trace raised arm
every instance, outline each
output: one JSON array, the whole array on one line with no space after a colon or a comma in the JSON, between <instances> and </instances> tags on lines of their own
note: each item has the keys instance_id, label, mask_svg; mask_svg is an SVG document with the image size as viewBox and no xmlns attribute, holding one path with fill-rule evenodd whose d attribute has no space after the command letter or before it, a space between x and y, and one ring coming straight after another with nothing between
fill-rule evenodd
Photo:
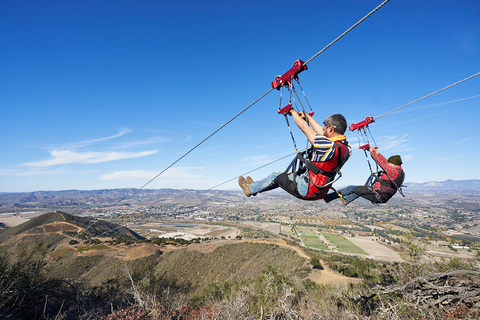
<instances>
[{"instance_id":1,"label":"raised arm","mask_svg":"<svg viewBox=\"0 0 480 320\"><path fill-rule=\"evenodd\" d=\"M322 126L307 113L305 113L308 121L314 130L317 134L323 135L323 126Z\"/></svg>"},{"instance_id":2,"label":"raised arm","mask_svg":"<svg viewBox=\"0 0 480 320\"><path fill-rule=\"evenodd\" d=\"M386 168L384 167L388 164L388 160L376 149L372 147L370 147L369 150L374 161L378 163L384 170Z\"/></svg>"},{"instance_id":3,"label":"raised arm","mask_svg":"<svg viewBox=\"0 0 480 320\"><path fill-rule=\"evenodd\" d=\"M291 108L290 113L296 124L300 129L306 136L310 143L313 145L315 141L315 137L317 133L313 128L309 126L307 122L298 112Z\"/></svg>"}]
</instances>

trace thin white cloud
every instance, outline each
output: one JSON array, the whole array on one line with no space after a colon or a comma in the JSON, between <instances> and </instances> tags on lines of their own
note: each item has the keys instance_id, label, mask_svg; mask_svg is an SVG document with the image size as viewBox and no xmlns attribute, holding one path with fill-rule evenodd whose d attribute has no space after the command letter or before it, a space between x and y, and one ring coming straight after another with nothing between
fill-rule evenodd
<instances>
[{"instance_id":1,"label":"thin white cloud","mask_svg":"<svg viewBox=\"0 0 480 320\"><path fill-rule=\"evenodd\" d=\"M406 135L405 135L401 137L395 136L387 136L381 137L379 144L381 146L382 150L396 150L405 148L409 139L406 138Z\"/></svg>"},{"instance_id":2,"label":"thin white cloud","mask_svg":"<svg viewBox=\"0 0 480 320\"><path fill-rule=\"evenodd\" d=\"M0 176L42 176L56 174L62 174L66 172L64 169L54 169L34 168L22 169L24 168L20 169L0 170Z\"/></svg>"},{"instance_id":3,"label":"thin white cloud","mask_svg":"<svg viewBox=\"0 0 480 320\"><path fill-rule=\"evenodd\" d=\"M116 171L111 173L107 173L100 176L97 180L108 181L136 181L141 180L148 181L153 178L159 174L159 172L148 170L126 170L122 171ZM179 181L183 181L191 179L196 179L200 177L199 175L192 172L192 171L196 171L203 170L203 167L180 167L176 168L170 168L157 178L159 180L166 181L164 180L177 182Z\"/></svg>"},{"instance_id":4,"label":"thin white cloud","mask_svg":"<svg viewBox=\"0 0 480 320\"><path fill-rule=\"evenodd\" d=\"M473 137L470 137L466 138L453 144L454 145L456 146L464 143L473 139Z\"/></svg>"},{"instance_id":5,"label":"thin white cloud","mask_svg":"<svg viewBox=\"0 0 480 320\"><path fill-rule=\"evenodd\" d=\"M378 146L383 154L383 151L395 150L396 151L401 150L405 151L410 149L406 149L409 139L407 139L407 134L400 137L398 136L383 136L377 139L376 140ZM357 142L350 142L352 149L355 150L361 145L367 144L365 143L367 142L361 141L360 144ZM370 145L374 146L373 140Z\"/></svg>"},{"instance_id":6,"label":"thin white cloud","mask_svg":"<svg viewBox=\"0 0 480 320\"><path fill-rule=\"evenodd\" d=\"M0 176L6 175L10 175L18 171L11 169L0 169Z\"/></svg>"},{"instance_id":7,"label":"thin white cloud","mask_svg":"<svg viewBox=\"0 0 480 320\"><path fill-rule=\"evenodd\" d=\"M451 100L438 103L420 106L409 108L404 111L415 111L423 109L431 108L449 104L467 100L474 99L480 97L480 95L477 95L473 96Z\"/></svg>"},{"instance_id":8,"label":"thin white cloud","mask_svg":"<svg viewBox=\"0 0 480 320\"><path fill-rule=\"evenodd\" d=\"M221 145L207 148L203 149L199 149L195 150L199 153L204 152L209 152L225 148L227 145L223 144L225 145Z\"/></svg>"},{"instance_id":9,"label":"thin white cloud","mask_svg":"<svg viewBox=\"0 0 480 320\"><path fill-rule=\"evenodd\" d=\"M21 164L21 166L34 167L44 167L53 166L76 163L86 164L90 164L106 162L127 159L143 157L157 153L158 150L145 151L141 152L79 152L72 150L54 150L50 152L52 158L45 160L32 162Z\"/></svg>"},{"instance_id":10,"label":"thin white cloud","mask_svg":"<svg viewBox=\"0 0 480 320\"><path fill-rule=\"evenodd\" d=\"M435 158L425 159L425 158L418 162L426 163L424 162L429 163L436 162L449 163L457 159L463 157L460 155L453 155L449 156L441 158Z\"/></svg>"},{"instance_id":11,"label":"thin white cloud","mask_svg":"<svg viewBox=\"0 0 480 320\"><path fill-rule=\"evenodd\" d=\"M468 97L462 98L446 101L438 103L431 104L413 107L409 106L403 109L400 109L396 112L400 113L409 112L414 112L419 110L433 108L445 105L463 101L473 99L479 98L480 96L480 95L476 95ZM421 119L430 118L430 117L440 115L446 112L450 112L454 109L450 109L443 112L427 116L427 117L423 116L411 119L407 121L400 123L399 124L407 123ZM379 119L380 116L375 117Z\"/></svg>"},{"instance_id":12,"label":"thin white cloud","mask_svg":"<svg viewBox=\"0 0 480 320\"><path fill-rule=\"evenodd\" d=\"M164 137L153 137L146 139L142 140L127 142L120 145L114 148L120 149L127 148L131 148L144 145L153 144L164 143L169 142L172 140L170 138Z\"/></svg>"},{"instance_id":13,"label":"thin white cloud","mask_svg":"<svg viewBox=\"0 0 480 320\"><path fill-rule=\"evenodd\" d=\"M121 128L118 133L111 136L104 137L90 140L82 141L74 143L66 144L68 145L57 146L56 149L74 149L92 145L117 138L129 133L133 131L132 130L128 128Z\"/></svg>"},{"instance_id":14,"label":"thin white cloud","mask_svg":"<svg viewBox=\"0 0 480 320\"><path fill-rule=\"evenodd\" d=\"M448 113L453 112L453 109L450 109L436 113L431 113L426 116L421 116L414 118L410 118L409 120L401 122L393 123L386 125L383 126L383 128L388 128L396 126L402 125L413 122L421 120L428 119L433 117L437 117L444 114Z\"/></svg>"},{"instance_id":15,"label":"thin white cloud","mask_svg":"<svg viewBox=\"0 0 480 320\"><path fill-rule=\"evenodd\" d=\"M479 42L480 38L480 29L478 30L471 30L467 33L465 33L460 36L459 35L459 40L460 48L465 51L469 53L472 53L479 52L480 50Z\"/></svg>"},{"instance_id":16,"label":"thin white cloud","mask_svg":"<svg viewBox=\"0 0 480 320\"><path fill-rule=\"evenodd\" d=\"M249 156L242 158L240 162L243 164L254 165L263 165L268 163L274 161L274 158L271 156L273 155L258 155L254 156Z\"/></svg>"}]
</instances>

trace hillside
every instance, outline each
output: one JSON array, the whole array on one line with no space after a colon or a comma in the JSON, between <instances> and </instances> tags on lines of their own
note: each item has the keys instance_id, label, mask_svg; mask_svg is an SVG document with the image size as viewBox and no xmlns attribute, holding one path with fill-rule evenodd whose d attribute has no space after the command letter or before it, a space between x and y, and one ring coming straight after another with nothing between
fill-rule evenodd
<instances>
[{"instance_id":1,"label":"hillside","mask_svg":"<svg viewBox=\"0 0 480 320\"><path fill-rule=\"evenodd\" d=\"M157 245L141 242L129 245L109 242L108 239L92 242L90 236L85 240L75 237L72 228L86 225L86 219L76 219L68 214L53 212L33 219L27 223L6 230L1 233L0 250L0 270L4 275L11 271L15 274L6 278L0 277L0 298L8 302L10 297L16 297L6 292L3 279L13 278L23 270L28 270L29 277L20 276L24 279L50 279L39 281L47 286L41 294L37 292L43 285L36 286L36 290L24 291L23 287L9 292L21 295L18 313L24 315L36 309L20 307L34 301L39 297L47 295L51 309L56 307L56 297L61 296L69 301L63 307L72 301L88 292L92 292L93 297L100 293L101 299L95 298L95 305L108 311L112 306L107 303L117 296L127 294L132 288L132 281L153 294L159 294L159 301L164 299L162 292L168 291L168 301L174 301L180 296L190 299L202 294L214 283L245 283L261 276L267 270L280 270L285 276L301 279L305 278L311 269L307 260L295 251L274 244L233 241L199 243L191 246ZM63 231L52 227L60 222L73 227ZM33 300L26 298L31 294L35 296ZM7 267L6 261L12 264L12 268ZM6 309L0 312L0 317L5 314ZM29 278L35 269L34 278ZM77 288L79 293L71 292ZM120 303L125 304L128 300Z\"/></svg>"},{"instance_id":2,"label":"hillside","mask_svg":"<svg viewBox=\"0 0 480 320\"><path fill-rule=\"evenodd\" d=\"M129 266L135 274L146 276L164 277L175 280L180 285L198 289L205 288L208 284L218 281L241 281L256 277L268 266L280 269L287 274L304 277L308 274L302 269L305 264L305 258L299 256L294 251L271 244L230 242L212 247L209 243L197 244L190 249L168 245L139 244L135 245L107 244L104 239L89 245L89 238L108 233L109 237L129 237L135 240L142 239L139 235L125 227L118 228L115 224L99 221L93 225L89 219L78 217L62 212L51 212L32 219L18 226L0 231L0 252L13 256L30 252L39 258L38 249L42 245L43 258L47 262L44 271L47 276L63 280L82 279L94 286L101 286L113 282L123 282L125 275L125 265ZM138 259L132 257L132 250L142 251ZM74 235L85 228L89 228L78 238Z\"/></svg>"},{"instance_id":3,"label":"hillside","mask_svg":"<svg viewBox=\"0 0 480 320\"><path fill-rule=\"evenodd\" d=\"M473 320L480 312L478 278L479 272L472 269L475 265L455 259L439 263L421 259L422 251L411 247L409 262L400 264L308 250L274 239L182 241L155 239L123 242L101 237L80 236L74 231L87 227L98 232L88 219L80 218L59 212L52 212L1 232L0 251L0 299L0 318L38 318L38 310L43 310L46 319L259 319L265 314L277 319L344 319L353 315L357 318L382 319L392 314L397 319L410 319L412 311L421 319L442 319L461 311ZM323 283L319 287L314 281L323 275L334 274L334 270L364 279L353 279L337 273L333 284ZM384 310L381 305L394 305L396 309ZM429 276L434 272L442 272L443 276ZM438 288L435 294L430 293L432 287Z\"/></svg>"},{"instance_id":4,"label":"hillside","mask_svg":"<svg viewBox=\"0 0 480 320\"><path fill-rule=\"evenodd\" d=\"M61 310L74 310L75 318L104 319L95 316L115 313L119 315L133 310L147 319L179 319L175 315L197 312L205 319L214 319L204 314L215 310L216 319L261 318L263 314L288 319L300 314L308 314L302 319L343 319L353 315L357 318L383 319L391 313L398 319L409 319L412 311L421 319L443 319L462 311L473 319L480 313L480 296L478 262L475 253L480 244L478 217L479 202L476 181L447 182L411 185L405 189L406 199L398 195L386 205L375 207L364 200L344 208L340 203L304 202L280 192L273 192L257 197L245 198L239 191L147 190L129 204L115 206L119 198L130 190L75 191L53 192L49 197L25 195L27 201L39 201L57 207L74 196L78 205L64 210L79 212L81 216L58 211L40 215L43 210L29 209L26 201L21 209L8 211L3 221L27 221L18 225L12 224L0 233L0 271L7 276L0 279L0 301L9 301L21 318L35 318L31 314L25 317L25 310L42 310L46 304L51 308L50 319ZM155 238L169 233L173 236L194 232L198 235L217 234L218 239ZM293 230L290 225L297 225L300 237L289 238L303 247L279 239L281 230ZM354 255L352 242L365 247L369 255ZM10 290L7 280L16 278L20 289ZM326 250L313 250L324 245L323 238L334 247ZM383 311L381 305L396 305L395 310ZM121 226L133 223L137 234ZM164 317L146 317L146 313L169 315ZM218 233L219 227L234 233ZM389 259L395 255L402 254L401 259ZM433 275L451 273L447 278ZM453 188L467 188L453 193ZM13 196L18 200L23 196L18 194ZM431 293L431 287L437 288L437 292ZM48 301L42 300L37 297L48 297ZM0 307L0 318L4 318Z\"/></svg>"},{"instance_id":5,"label":"hillside","mask_svg":"<svg viewBox=\"0 0 480 320\"><path fill-rule=\"evenodd\" d=\"M64 279L84 279L93 287L103 287L113 283L128 287L129 285L125 277L128 268L138 282L149 283L155 279L175 284L179 287L188 288L189 295L194 295L213 283L228 281L240 282L258 277L265 268L270 266L281 271L287 275L303 278L308 274L304 269L306 260L298 256L294 251L282 248L272 244L247 243L221 245L213 251L204 253L199 251L182 248L171 250L158 246L156 251L152 251L150 255L135 260L123 260L118 255L100 254L77 255L72 249L62 248L52 252L52 258L45 270L46 274Z\"/></svg>"},{"instance_id":6,"label":"hillside","mask_svg":"<svg viewBox=\"0 0 480 320\"><path fill-rule=\"evenodd\" d=\"M125 227L116 224L103 221L100 220L96 221L86 218L76 216L63 212L56 211L44 214L34 218L20 225L0 231L0 243L9 237L23 233L31 234L52 232L59 231L70 231L81 232L88 236L98 236L102 235L115 236L117 237L122 236L128 237L132 239L141 239L142 237ZM56 222L74 225L69 230L67 225L57 224L58 229L57 231L53 225Z\"/></svg>"}]
</instances>

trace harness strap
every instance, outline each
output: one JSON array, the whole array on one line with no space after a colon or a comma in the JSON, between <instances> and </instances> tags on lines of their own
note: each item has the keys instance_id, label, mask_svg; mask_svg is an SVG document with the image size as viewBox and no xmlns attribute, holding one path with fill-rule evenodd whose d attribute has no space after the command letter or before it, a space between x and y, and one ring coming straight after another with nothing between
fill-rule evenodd
<instances>
[{"instance_id":1,"label":"harness strap","mask_svg":"<svg viewBox=\"0 0 480 320\"><path fill-rule=\"evenodd\" d=\"M337 143L344 143L342 142L334 142L334 146L336 150L338 153L336 169L334 171L330 172L325 171L316 166L312 163L304 158L302 154L308 152L306 151L301 153L297 153L297 158L305 165L308 170L313 172L315 174L321 174L328 177L333 178L339 170L338 168L340 168L345 161L344 160L344 156L346 155L342 155L342 151L340 146L337 145Z\"/></svg>"},{"instance_id":2,"label":"harness strap","mask_svg":"<svg viewBox=\"0 0 480 320\"><path fill-rule=\"evenodd\" d=\"M342 155L342 152L341 147L340 147L334 142L336 149L339 153L338 155L337 162L336 171L339 171L339 168L344 164L347 159L346 158L344 162L344 155ZM345 144L342 140L341 142L337 142L340 143Z\"/></svg>"},{"instance_id":3,"label":"harness strap","mask_svg":"<svg viewBox=\"0 0 480 320\"><path fill-rule=\"evenodd\" d=\"M384 186L394 188L392 189L398 190L398 186L390 180L388 181L380 179L377 179L378 182ZM388 174L387 175L388 177Z\"/></svg>"},{"instance_id":4,"label":"harness strap","mask_svg":"<svg viewBox=\"0 0 480 320\"><path fill-rule=\"evenodd\" d=\"M274 182L283 189L297 198L304 200L317 200L320 195L330 188L332 184L338 180L342 176L339 169L345 162L348 158L348 152L342 155L341 145L339 145L340 142L335 141L334 145L336 149L337 165L333 172L328 172L315 166L314 164L305 159L305 155L309 153L313 149L308 149L301 152L297 152L297 156L291 162L285 171L275 178ZM301 174L305 173L307 170L313 174L320 174L326 177L329 182L319 185L310 179L311 174L305 175L305 177L311 186L316 187L317 191L313 195L306 197L299 194L297 188L296 177ZM346 147L346 141L341 143ZM338 174L337 180L334 178Z\"/></svg>"},{"instance_id":5,"label":"harness strap","mask_svg":"<svg viewBox=\"0 0 480 320\"><path fill-rule=\"evenodd\" d=\"M386 171L380 171L382 172L378 172L378 175L375 179L372 184L372 186L378 181L381 185L392 188L393 189L396 191L397 191L404 197L406 196L403 194L402 185L398 186L396 182L390 177ZM381 173L386 173L384 174L388 177L389 181L388 181L381 179L380 178Z\"/></svg>"},{"instance_id":6,"label":"harness strap","mask_svg":"<svg viewBox=\"0 0 480 320\"><path fill-rule=\"evenodd\" d=\"M309 161L306 160L300 152L299 154L298 152L297 157L305 166L308 170L313 172L315 174L321 174L323 175L331 178L335 176L336 172L336 171L331 172L327 172L319 168L314 165Z\"/></svg>"}]
</instances>

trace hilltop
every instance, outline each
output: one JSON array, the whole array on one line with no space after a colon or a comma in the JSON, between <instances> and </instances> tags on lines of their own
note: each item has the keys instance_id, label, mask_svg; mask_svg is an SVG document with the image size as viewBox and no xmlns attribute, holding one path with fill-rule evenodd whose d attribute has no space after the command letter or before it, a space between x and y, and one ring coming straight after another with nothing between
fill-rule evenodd
<instances>
[{"instance_id":1,"label":"hilltop","mask_svg":"<svg viewBox=\"0 0 480 320\"><path fill-rule=\"evenodd\" d=\"M11 236L15 236L24 233L28 234L62 232L66 231L74 233L82 233L86 236L95 236L104 235L116 237L124 236L133 239L141 239L142 237L129 229L123 226L99 220L93 220L86 218L76 216L63 212L56 211L58 212L50 212L34 218L20 225L10 228L8 228L0 232L0 241L4 240Z\"/></svg>"},{"instance_id":2,"label":"hilltop","mask_svg":"<svg viewBox=\"0 0 480 320\"><path fill-rule=\"evenodd\" d=\"M152 293L166 289L170 290L173 299L180 294L193 298L204 297L204 290L217 283L240 283L261 277L264 272L282 273L282 277L305 279L313 269L309 262L310 258L299 249L282 242L258 240L250 241L179 241L172 239L155 239L148 241L125 227L121 228L114 224L99 221L93 226L90 219L78 217L62 212L49 212L15 227L8 228L0 232L0 269L5 267L4 261L9 261L15 266L14 270L32 269L27 264L33 263L39 276L50 280L44 283L69 283L70 288L75 288L80 284L79 290L97 292L101 290L106 300L96 301L97 308L109 308L106 296L119 291L127 293L131 289L133 278L138 285L142 283L151 289ZM56 307L55 296L69 294L68 300L72 300L71 292L64 293L63 289L53 286L54 292L49 292L51 307ZM23 299L18 312L28 313L24 303L34 303L28 299ZM347 277L336 275L338 281L347 281ZM0 299L5 291L0 280ZM28 297L22 288L18 293ZM110 228L108 233L104 228Z\"/></svg>"},{"instance_id":3,"label":"hilltop","mask_svg":"<svg viewBox=\"0 0 480 320\"><path fill-rule=\"evenodd\" d=\"M0 252L5 252L14 257L19 252L34 252L39 243L49 243L43 252L48 261L46 268L49 274L66 279L72 277L88 279L93 285L101 285L105 282L123 277L123 272L117 267L127 261L136 264L161 257L163 263L155 262L154 270L183 281L197 289L202 289L212 282L231 280L238 281L257 276L268 265L282 270L287 274L306 277L309 272L303 269L311 258L294 245L289 245L283 240L238 240L220 241L211 239L204 241L180 241L160 239L146 240L131 230L113 223L98 221L94 225L90 219L74 216L64 212L50 212L34 218L18 226L6 229L0 232ZM141 241L134 245L132 241L125 242L125 238ZM342 281L347 281L348 277L336 277ZM206 271L202 277L198 276ZM188 271L195 270L194 274ZM183 246L190 243L188 247Z\"/></svg>"}]
</instances>

